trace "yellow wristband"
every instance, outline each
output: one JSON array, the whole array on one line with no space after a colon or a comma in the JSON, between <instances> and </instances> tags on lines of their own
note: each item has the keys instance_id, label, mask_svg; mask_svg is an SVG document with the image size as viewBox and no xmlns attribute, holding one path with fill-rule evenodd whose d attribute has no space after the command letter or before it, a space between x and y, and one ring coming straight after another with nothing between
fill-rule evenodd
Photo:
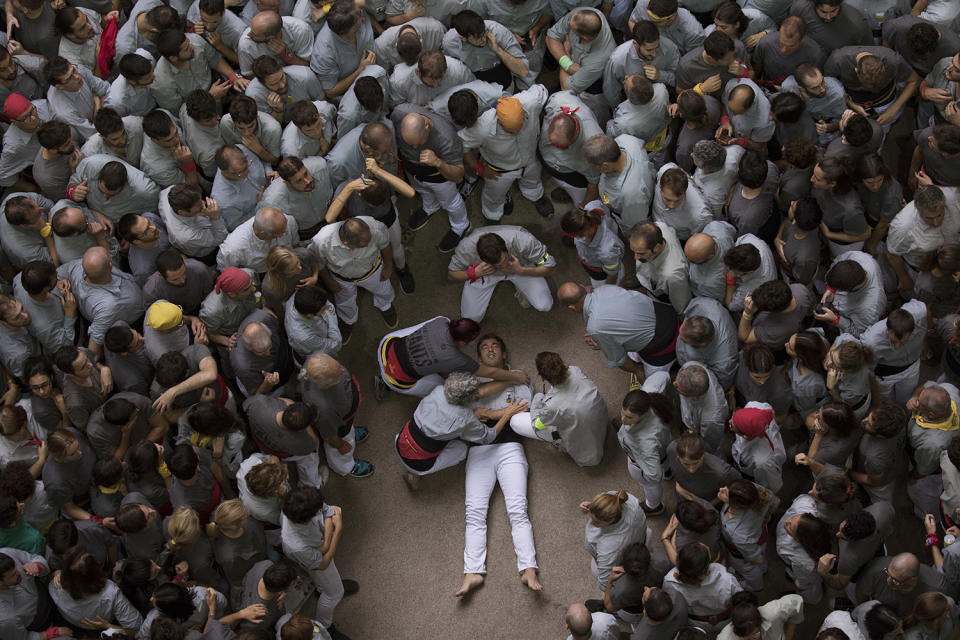
<instances>
[{"instance_id":1,"label":"yellow wristband","mask_svg":"<svg viewBox=\"0 0 960 640\"><path fill-rule=\"evenodd\" d=\"M50 236L52 232L52 226L50 223L46 223L40 230L40 234L44 239Z\"/></svg>"},{"instance_id":2,"label":"yellow wristband","mask_svg":"<svg viewBox=\"0 0 960 640\"><path fill-rule=\"evenodd\" d=\"M161 475L161 477L165 479L170 477L171 473L166 463L165 462L160 464L157 468L157 472Z\"/></svg>"},{"instance_id":3,"label":"yellow wristband","mask_svg":"<svg viewBox=\"0 0 960 640\"><path fill-rule=\"evenodd\" d=\"M703 96L704 95L701 84L697 83L693 88L692 90L699 95Z\"/></svg>"}]
</instances>

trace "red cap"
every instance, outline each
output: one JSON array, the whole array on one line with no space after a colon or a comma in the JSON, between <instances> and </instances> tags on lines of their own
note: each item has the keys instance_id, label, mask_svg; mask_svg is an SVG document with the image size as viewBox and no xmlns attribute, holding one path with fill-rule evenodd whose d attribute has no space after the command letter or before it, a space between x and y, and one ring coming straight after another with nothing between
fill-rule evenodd
<instances>
[{"instance_id":1,"label":"red cap","mask_svg":"<svg viewBox=\"0 0 960 640\"><path fill-rule=\"evenodd\" d=\"M748 408L744 408L735 412L732 417L732 423L736 430L748 438L754 438L765 434L766 428L774 418L774 412L766 409Z\"/></svg>"},{"instance_id":2,"label":"red cap","mask_svg":"<svg viewBox=\"0 0 960 640\"><path fill-rule=\"evenodd\" d=\"M220 276L216 279L215 288L216 293L237 293L242 291L249 287L252 281L250 276L242 270L236 267L231 266L222 272Z\"/></svg>"},{"instance_id":3,"label":"red cap","mask_svg":"<svg viewBox=\"0 0 960 640\"><path fill-rule=\"evenodd\" d=\"M4 102L3 107L3 113L11 122L22 115L32 107L31 102L19 93L11 93Z\"/></svg>"}]
</instances>

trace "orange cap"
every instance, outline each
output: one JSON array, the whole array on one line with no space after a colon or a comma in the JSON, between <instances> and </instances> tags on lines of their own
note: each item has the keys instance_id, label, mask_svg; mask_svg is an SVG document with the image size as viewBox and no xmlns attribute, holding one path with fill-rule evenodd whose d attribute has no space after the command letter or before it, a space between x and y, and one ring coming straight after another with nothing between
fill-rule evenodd
<instances>
[{"instance_id":1,"label":"orange cap","mask_svg":"<svg viewBox=\"0 0 960 640\"><path fill-rule=\"evenodd\" d=\"M512 133L518 133L522 127L524 122L524 112L522 104L517 98L511 96L507 96L498 99L496 106L497 118L501 125L508 131Z\"/></svg>"}]
</instances>

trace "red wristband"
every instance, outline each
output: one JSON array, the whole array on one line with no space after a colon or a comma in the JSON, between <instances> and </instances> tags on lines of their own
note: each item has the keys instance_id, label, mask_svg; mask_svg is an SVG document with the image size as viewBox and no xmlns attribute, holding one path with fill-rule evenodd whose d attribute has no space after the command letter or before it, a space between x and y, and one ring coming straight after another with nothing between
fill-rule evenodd
<instances>
[{"instance_id":1,"label":"red wristband","mask_svg":"<svg viewBox=\"0 0 960 640\"><path fill-rule=\"evenodd\" d=\"M186 173L194 173L197 169L197 164L193 161L181 164L181 169Z\"/></svg>"},{"instance_id":2,"label":"red wristband","mask_svg":"<svg viewBox=\"0 0 960 640\"><path fill-rule=\"evenodd\" d=\"M925 99L925 92L928 87L925 87L921 86L919 90L919 92L921 99Z\"/></svg>"},{"instance_id":3,"label":"red wristband","mask_svg":"<svg viewBox=\"0 0 960 640\"><path fill-rule=\"evenodd\" d=\"M468 277L471 283L477 281L480 277L476 274L476 270L479 263L476 263L469 267L466 271Z\"/></svg>"},{"instance_id":4,"label":"red wristband","mask_svg":"<svg viewBox=\"0 0 960 640\"><path fill-rule=\"evenodd\" d=\"M482 177L485 173L486 168L483 162L478 162L472 166L473 171L479 176Z\"/></svg>"},{"instance_id":5,"label":"red wristband","mask_svg":"<svg viewBox=\"0 0 960 640\"><path fill-rule=\"evenodd\" d=\"M231 73L228 78L228 80L231 84L235 83L238 79L238 75L235 73Z\"/></svg>"},{"instance_id":6,"label":"red wristband","mask_svg":"<svg viewBox=\"0 0 960 640\"><path fill-rule=\"evenodd\" d=\"M833 293L835 294L837 290L834 288L828 285L826 285L825 288L827 292Z\"/></svg>"},{"instance_id":7,"label":"red wristband","mask_svg":"<svg viewBox=\"0 0 960 640\"><path fill-rule=\"evenodd\" d=\"M834 312L835 316L835 320L831 323L833 326L837 326L839 323L840 318L839 315Z\"/></svg>"},{"instance_id":8,"label":"red wristband","mask_svg":"<svg viewBox=\"0 0 960 640\"><path fill-rule=\"evenodd\" d=\"M736 143L740 146L744 148L748 147L747 146L747 140L743 137L737 137L739 138L735 138Z\"/></svg>"},{"instance_id":9,"label":"red wristband","mask_svg":"<svg viewBox=\"0 0 960 640\"><path fill-rule=\"evenodd\" d=\"M745 63L737 61L741 65L741 69L742 69L740 74L736 76L736 80L741 80L749 76L749 67Z\"/></svg>"},{"instance_id":10,"label":"red wristband","mask_svg":"<svg viewBox=\"0 0 960 640\"><path fill-rule=\"evenodd\" d=\"M727 286L736 286L737 281L736 277L732 276L728 273L726 274L725 275L725 281Z\"/></svg>"},{"instance_id":11,"label":"red wristband","mask_svg":"<svg viewBox=\"0 0 960 640\"><path fill-rule=\"evenodd\" d=\"M67 199L72 199L73 194L75 191L78 185L74 184L72 184L67 187L66 194L65 194Z\"/></svg>"},{"instance_id":12,"label":"red wristband","mask_svg":"<svg viewBox=\"0 0 960 640\"><path fill-rule=\"evenodd\" d=\"M195 33L196 31L196 25L194 24L190 26L188 30L189 33Z\"/></svg>"},{"instance_id":13,"label":"red wristband","mask_svg":"<svg viewBox=\"0 0 960 640\"><path fill-rule=\"evenodd\" d=\"M60 628L55 626L49 628L45 630L45 636L47 640L51 640L60 636Z\"/></svg>"},{"instance_id":14,"label":"red wristband","mask_svg":"<svg viewBox=\"0 0 960 640\"><path fill-rule=\"evenodd\" d=\"M294 53L290 51L287 51L287 53L283 55L283 61L289 64L295 61L296 57Z\"/></svg>"},{"instance_id":15,"label":"red wristband","mask_svg":"<svg viewBox=\"0 0 960 640\"><path fill-rule=\"evenodd\" d=\"M728 123L730 122L730 118L726 115L722 115L720 121L721 124Z\"/></svg>"},{"instance_id":16,"label":"red wristband","mask_svg":"<svg viewBox=\"0 0 960 640\"><path fill-rule=\"evenodd\" d=\"M89 519L102 525L103 523L103 518L100 517L95 515L91 515Z\"/></svg>"}]
</instances>

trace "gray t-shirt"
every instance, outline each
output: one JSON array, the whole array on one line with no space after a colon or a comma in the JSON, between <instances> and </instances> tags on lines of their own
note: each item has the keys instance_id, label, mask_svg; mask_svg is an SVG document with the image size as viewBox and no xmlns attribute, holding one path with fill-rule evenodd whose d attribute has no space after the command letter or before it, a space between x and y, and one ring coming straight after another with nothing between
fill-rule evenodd
<instances>
[{"instance_id":1,"label":"gray t-shirt","mask_svg":"<svg viewBox=\"0 0 960 640\"><path fill-rule=\"evenodd\" d=\"M123 540L124 548L128 557L155 558L159 557L164 545L164 538L161 526L161 519L158 515L144 530L136 533L123 533ZM121 505L132 504L138 504L149 507L153 507L144 495L136 492L130 492L121 500Z\"/></svg>"},{"instance_id":2,"label":"gray t-shirt","mask_svg":"<svg viewBox=\"0 0 960 640\"><path fill-rule=\"evenodd\" d=\"M59 156L49 160L43 157L43 152L41 148L37 153L34 159L32 171L33 178L43 195L55 201L64 197L72 172L69 155Z\"/></svg>"},{"instance_id":3,"label":"gray t-shirt","mask_svg":"<svg viewBox=\"0 0 960 640\"><path fill-rule=\"evenodd\" d=\"M454 342L449 331L449 318L437 317L423 324L419 329L398 340L403 346L401 347L412 369L411 373L421 377L434 373L444 375L457 371L475 373L479 367L479 363L461 351Z\"/></svg>"},{"instance_id":4,"label":"gray t-shirt","mask_svg":"<svg viewBox=\"0 0 960 640\"><path fill-rule=\"evenodd\" d=\"M816 13L814 2L810 0L794 0L790 10L790 14L800 16L807 25L807 37L811 38L817 42L824 51L833 51L844 46L853 45L869 46L873 44L872 30L866 18L856 9L846 4L841 4L839 15L830 22L823 22Z\"/></svg>"},{"instance_id":5,"label":"gray t-shirt","mask_svg":"<svg viewBox=\"0 0 960 640\"><path fill-rule=\"evenodd\" d=\"M794 310L782 313L760 312L753 321L753 328L756 338L776 351L782 349L786 341L801 328L801 324L805 318L811 314L815 301L813 294L806 286L798 283L790 284L791 291L798 304Z\"/></svg>"},{"instance_id":6,"label":"gray t-shirt","mask_svg":"<svg viewBox=\"0 0 960 640\"><path fill-rule=\"evenodd\" d=\"M779 46L779 31L771 31L762 37L753 51L753 61L762 66L763 74L762 79L779 86L786 77L792 74L798 65L805 63L812 63L821 69L827 55L814 38L805 38L798 50L788 55L784 55Z\"/></svg>"},{"instance_id":7,"label":"gray t-shirt","mask_svg":"<svg viewBox=\"0 0 960 640\"><path fill-rule=\"evenodd\" d=\"M252 566L243 577L242 584L240 607L244 608L256 604L261 604L265 606L267 611L258 625L245 620L240 623L240 628L258 628L271 630L284 611L277 602L278 598L267 600L260 597L258 587L265 571L271 567L274 563L268 560L264 560Z\"/></svg>"},{"instance_id":8,"label":"gray t-shirt","mask_svg":"<svg viewBox=\"0 0 960 640\"><path fill-rule=\"evenodd\" d=\"M790 279L801 283L810 284L819 266L820 256L820 238L819 229L809 230L803 238L798 238L795 233L795 226L788 221L784 226L780 238L785 242L783 253L786 258L785 270Z\"/></svg>"},{"instance_id":9,"label":"gray t-shirt","mask_svg":"<svg viewBox=\"0 0 960 640\"><path fill-rule=\"evenodd\" d=\"M180 506L188 506L200 513L210 512L215 504L212 499L220 492L215 490L217 483L210 468L213 461L211 452L205 449L196 449L199 462L195 481L189 485L185 484L175 476L171 478L170 500L174 510Z\"/></svg>"},{"instance_id":10,"label":"gray t-shirt","mask_svg":"<svg viewBox=\"0 0 960 640\"><path fill-rule=\"evenodd\" d=\"M237 538L231 538L221 534L217 536L213 542L213 550L217 563L232 586L242 583L247 568L266 559L267 555L267 546L263 526L259 521L250 518L244 527L242 535Z\"/></svg>"},{"instance_id":11,"label":"gray t-shirt","mask_svg":"<svg viewBox=\"0 0 960 640\"><path fill-rule=\"evenodd\" d=\"M874 502L863 510L872 514L876 522L876 531L865 538L855 541L850 541L843 538L838 538L838 560L836 570L838 574L853 577L862 568L875 557L879 547L883 544L883 540L892 530L895 513L891 504L886 502Z\"/></svg>"},{"instance_id":12,"label":"gray t-shirt","mask_svg":"<svg viewBox=\"0 0 960 640\"><path fill-rule=\"evenodd\" d=\"M302 383L301 388L304 401L308 402L315 406L317 410L316 430L321 437L342 437L348 434L352 423L350 419L358 406L359 400L359 393L352 376L346 368L342 368L340 378L335 384L328 388L322 389L308 382Z\"/></svg>"},{"instance_id":13,"label":"gray t-shirt","mask_svg":"<svg viewBox=\"0 0 960 640\"><path fill-rule=\"evenodd\" d=\"M192 258L185 258L184 262L187 270L185 283L180 286L171 285L157 272L150 276L143 288L144 305L147 307L157 300L164 300L180 306L184 315L196 316L204 299L214 287L214 274L210 267Z\"/></svg>"},{"instance_id":14,"label":"gray t-shirt","mask_svg":"<svg viewBox=\"0 0 960 640\"><path fill-rule=\"evenodd\" d=\"M422 150L432 150L440 160L453 165L463 165L463 147L455 126L450 120L425 108L409 103L405 103L395 107L390 116L396 131L400 131L403 119L413 112L431 119L432 127L426 143L416 149L404 141L401 136L397 136L397 150L404 167L407 172L426 182L445 182L446 180L435 167L424 165L418 161Z\"/></svg>"},{"instance_id":15,"label":"gray t-shirt","mask_svg":"<svg viewBox=\"0 0 960 640\"><path fill-rule=\"evenodd\" d=\"M119 445L122 437L122 425L114 425L106 421L103 415L103 405L94 411L87 424L86 434L99 460L110 457ZM153 415L153 411L150 399L140 394L124 391L114 395L111 399L122 399L131 403L140 411L130 434L129 442L132 445L144 440L151 429L149 418Z\"/></svg>"},{"instance_id":16,"label":"gray t-shirt","mask_svg":"<svg viewBox=\"0 0 960 640\"><path fill-rule=\"evenodd\" d=\"M690 493L708 502L716 498L718 488L726 486L731 482L742 477L738 471L722 459L710 453L705 453L703 463L694 473L688 472L679 462L676 450L676 442L672 442L667 449L668 464L677 484Z\"/></svg>"}]
</instances>

